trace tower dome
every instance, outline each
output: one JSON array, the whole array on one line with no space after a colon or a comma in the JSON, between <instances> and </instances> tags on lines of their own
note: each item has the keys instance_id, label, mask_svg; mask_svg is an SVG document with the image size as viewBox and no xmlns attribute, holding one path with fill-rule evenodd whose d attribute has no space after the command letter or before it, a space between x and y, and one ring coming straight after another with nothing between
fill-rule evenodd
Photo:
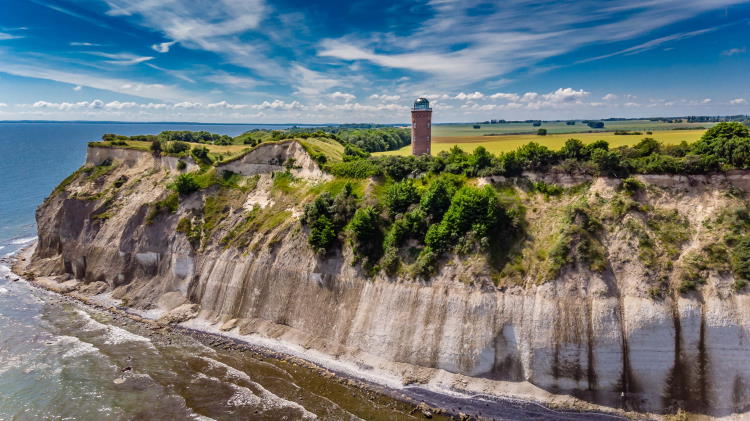
<instances>
[{"instance_id":1,"label":"tower dome","mask_svg":"<svg viewBox=\"0 0 750 421\"><path fill-rule=\"evenodd\" d=\"M426 98L422 97L421 97L416 100L415 100L414 104L413 109L418 110L422 109L425 110L431 109L430 108L429 102Z\"/></svg>"}]
</instances>

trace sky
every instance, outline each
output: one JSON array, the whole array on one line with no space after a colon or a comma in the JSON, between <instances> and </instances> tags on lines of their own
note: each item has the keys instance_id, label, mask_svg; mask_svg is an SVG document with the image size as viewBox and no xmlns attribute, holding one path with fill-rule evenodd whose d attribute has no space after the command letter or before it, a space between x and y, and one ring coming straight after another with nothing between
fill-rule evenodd
<instances>
[{"instance_id":1,"label":"sky","mask_svg":"<svg viewBox=\"0 0 750 421\"><path fill-rule=\"evenodd\" d=\"M0 120L186 121L240 123L402 123L409 120L409 108L418 96L430 98L435 122L469 122L496 119L594 119L598 118L749 114L750 95L750 0L507 0L503 1L457 0L402 1L374 0L331 1L280 0L0 0Z\"/></svg>"}]
</instances>

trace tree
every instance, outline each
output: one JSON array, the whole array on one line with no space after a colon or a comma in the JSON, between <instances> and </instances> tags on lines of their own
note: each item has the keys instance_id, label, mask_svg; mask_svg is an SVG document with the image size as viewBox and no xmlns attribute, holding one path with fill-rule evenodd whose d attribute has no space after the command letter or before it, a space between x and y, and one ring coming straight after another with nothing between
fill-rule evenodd
<instances>
[{"instance_id":1,"label":"tree","mask_svg":"<svg viewBox=\"0 0 750 421\"><path fill-rule=\"evenodd\" d=\"M155 153L157 154L161 153L162 149L162 146L161 141L155 139L155 140L152 141L150 145L150 150Z\"/></svg>"},{"instance_id":2,"label":"tree","mask_svg":"<svg viewBox=\"0 0 750 421\"><path fill-rule=\"evenodd\" d=\"M408 209L410 205L419 202L419 192L410 180L406 180L392 184L387 190L386 189L384 200L386 207L391 215L394 215L403 213Z\"/></svg>"},{"instance_id":3,"label":"tree","mask_svg":"<svg viewBox=\"0 0 750 421\"><path fill-rule=\"evenodd\" d=\"M191 193L200 189L200 187L192 174L180 174L176 179L174 185L177 191L182 195L187 195Z\"/></svg>"},{"instance_id":4,"label":"tree","mask_svg":"<svg viewBox=\"0 0 750 421\"><path fill-rule=\"evenodd\" d=\"M541 128L537 130L537 135L542 136L546 136L547 134L547 129Z\"/></svg>"}]
</instances>

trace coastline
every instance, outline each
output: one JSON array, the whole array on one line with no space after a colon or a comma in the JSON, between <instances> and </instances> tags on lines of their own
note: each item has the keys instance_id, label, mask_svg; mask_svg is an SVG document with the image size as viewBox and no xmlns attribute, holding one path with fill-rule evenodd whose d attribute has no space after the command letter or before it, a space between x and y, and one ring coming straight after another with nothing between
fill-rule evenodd
<instances>
[{"instance_id":1,"label":"coastline","mask_svg":"<svg viewBox=\"0 0 750 421\"><path fill-rule=\"evenodd\" d=\"M373 374L370 367L358 367L352 363L342 361L320 352L307 350L301 347L255 334L249 335L233 334L210 325L193 320L177 324L158 321L118 305L115 300L98 295L92 296L79 293L68 285L49 280L38 280L25 271L36 245L34 241L9 256L4 256L1 262L7 264L15 277L14 281L26 281L29 285L52 292L100 311L108 312L114 316L127 318L152 330L189 336L211 347L223 349L235 349L265 358L283 361L309 369L319 375L367 392L377 394L397 401L412 408L410 414L421 412L422 417L429 418L440 416L463 420L476 419L525 419L529 418L565 420L607 420L644 419L644 414L626 413L617 410L607 411L590 404L572 405L564 403L548 402L505 396L501 397L482 394L471 394L424 385L420 386L403 385L395 376ZM581 402L571 398L568 403Z\"/></svg>"}]
</instances>

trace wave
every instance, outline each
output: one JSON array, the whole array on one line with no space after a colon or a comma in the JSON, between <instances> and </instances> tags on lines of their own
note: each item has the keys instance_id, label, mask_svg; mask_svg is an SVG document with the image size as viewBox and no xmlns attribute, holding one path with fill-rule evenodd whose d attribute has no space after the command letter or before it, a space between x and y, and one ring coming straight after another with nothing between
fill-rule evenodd
<instances>
[{"instance_id":1,"label":"wave","mask_svg":"<svg viewBox=\"0 0 750 421\"><path fill-rule=\"evenodd\" d=\"M62 355L62 358L74 358L82 356L82 355L98 353L99 349L92 344L81 340L73 336L63 335L58 337L58 340L54 343L67 349Z\"/></svg>"},{"instance_id":2,"label":"wave","mask_svg":"<svg viewBox=\"0 0 750 421\"><path fill-rule=\"evenodd\" d=\"M253 394L248 388L230 383L235 390L235 394L228 401L228 405L249 404L255 406L260 406L264 411L268 410L286 408L293 408L299 410L302 414L301 419L317 419L316 415L310 412L303 406L293 401L282 398L266 389L258 383L252 380L250 376L244 372L222 362L209 357L199 356L199 358L208 363L211 368L224 370L224 375L231 380L247 382L258 391L258 395Z\"/></svg>"},{"instance_id":3,"label":"wave","mask_svg":"<svg viewBox=\"0 0 750 421\"><path fill-rule=\"evenodd\" d=\"M37 235L32 237L23 237L14 239L9 243L15 245L20 245L29 243L34 241L37 239Z\"/></svg>"},{"instance_id":4,"label":"wave","mask_svg":"<svg viewBox=\"0 0 750 421\"><path fill-rule=\"evenodd\" d=\"M85 311L77 308L75 312L82 317L86 324L82 329L95 332L102 331L105 338L104 344L111 345L116 345L128 342L141 342L147 344L148 347L156 349L149 338L133 333L125 329L113 325L101 323L94 319Z\"/></svg>"}]
</instances>

